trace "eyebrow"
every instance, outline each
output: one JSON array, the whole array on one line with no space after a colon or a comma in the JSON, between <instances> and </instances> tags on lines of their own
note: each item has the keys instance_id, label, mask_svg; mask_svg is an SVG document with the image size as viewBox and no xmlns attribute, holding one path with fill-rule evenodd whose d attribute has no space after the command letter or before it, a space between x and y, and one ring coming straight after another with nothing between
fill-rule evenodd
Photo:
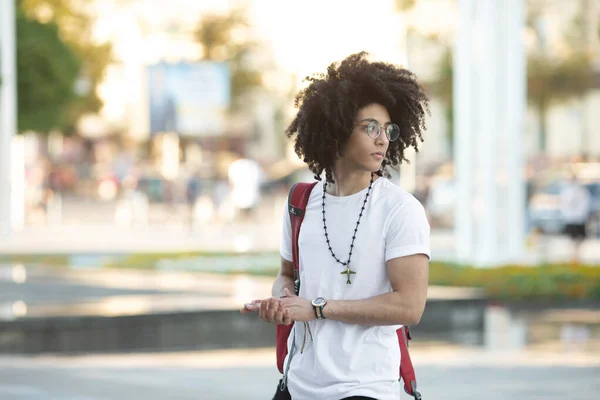
<instances>
[{"instance_id":1,"label":"eyebrow","mask_svg":"<svg viewBox=\"0 0 600 400\"><path fill-rule=\"evenodd\" d=\"M375 121L380 122L376 119L371 117L372 118L365 118L359 121L360 122ZM388 121L383 124L384 125L390 124L393 122L389 121Z\"/></svg>"}]
</instances>

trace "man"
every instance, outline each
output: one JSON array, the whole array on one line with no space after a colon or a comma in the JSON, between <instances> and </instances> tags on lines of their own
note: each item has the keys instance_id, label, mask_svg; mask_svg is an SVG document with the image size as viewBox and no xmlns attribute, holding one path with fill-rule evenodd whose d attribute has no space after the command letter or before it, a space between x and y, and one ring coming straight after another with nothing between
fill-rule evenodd
<instances>
[{"instance_id":1,"label":"man","mask_svg":"<svg viewBox=\"0 0 600 400\"><path fill-rule=\"evenodd\" d=\"M292 260L291 225L287 207L284 213L281 269L274 283L270 299L255 300L244 307L243 313L257 312L264 321L275 324L295 324L287 344L289 351L284 364L284 375L273 399L313 400L368 399L389 400L400 397L399 375L400 353L396 331L400 326L418 323L424 310L428 284L429 238L430 228L422 206L413 196L387 180L386 165L401 163L407 146L416 146L424 129L427 99L413 74L404 69L385 63L367 61L366 54L360 52L330 66L326 74L309 78L310 85L298 94L296 101L300 110L287 131L288 136L297 135L295 148L319 181L310 194L299 236L300 288L298 296L294 289L294 268Z\"/></svg>"},{"instance_id":2,"label":"man","mask_svg":"<svg viewBox=\"0 0 600 400\"><path fill-rule=\"evenodd\" d=\"M561 214L564 225L564 232L571 240L573 244L572 263L577 264L580 262L580 248L582 243L586 237L586 224L590 216L591 208L591 196L588 190L578 182L577 175L573 173L569 181L563 187L560 194L560 206Z\"/></svg>"}]
</instances>

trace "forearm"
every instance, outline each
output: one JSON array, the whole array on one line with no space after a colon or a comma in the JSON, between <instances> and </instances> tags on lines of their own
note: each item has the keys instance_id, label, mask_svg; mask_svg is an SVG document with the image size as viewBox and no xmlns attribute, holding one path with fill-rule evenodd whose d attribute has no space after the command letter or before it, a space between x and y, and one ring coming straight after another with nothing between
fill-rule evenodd
<instances>
[{"instance_id":1,"label":"forearm","mask_svg":"<svg viewBox=\"0 0 600 400\"><path fill-rule=\"evenodd\" d=\"M329 300L323 311L324 318L360 325L403 325L418 324L424 309L424 305L417 302L406 299L397 292L392 292L365 299L357 300Z\"/></svg>"},{"instance_id":2,"label":"forearm","mask_svg":"<svg viewBox=\"0 0 600 400\"><path fill-rule=\"evenodd\" d=\"M294 293L294 280L291 276L279 274L275 280L272 289L272 297L278 298L284 295L284 289L287 288L290 292Z\"/></svg>"}]
</instances>

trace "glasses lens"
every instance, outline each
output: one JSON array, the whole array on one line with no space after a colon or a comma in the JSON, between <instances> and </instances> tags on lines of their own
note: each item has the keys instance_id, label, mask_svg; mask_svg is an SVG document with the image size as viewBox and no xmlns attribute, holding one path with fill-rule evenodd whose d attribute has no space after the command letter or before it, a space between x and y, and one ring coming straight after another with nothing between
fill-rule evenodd
<instances>
[{"instance_id":1,"label":"glasses lens","mask_svg":"<svg viewBox=\"0 0 600 400\"><path fill-rule=\"evenodd\" d=\"M370 121L368 125L367 126L367 130L368 136L372 138L377 138L379 135L380 124L376 121Z\"/></svg>"},{"instance_id":2,"label":"glasses lens","mask_svg":"<svg viewBox=\"0 0 600 400\"><path fill-rule=\"evenodd\" d=\"M400 135L400 131L399 127L395 124L391 123L393 124L388 125L386 129L386 134L388 138L390 141L394 141L398 139Z\"/></svg>"}]
</instances>

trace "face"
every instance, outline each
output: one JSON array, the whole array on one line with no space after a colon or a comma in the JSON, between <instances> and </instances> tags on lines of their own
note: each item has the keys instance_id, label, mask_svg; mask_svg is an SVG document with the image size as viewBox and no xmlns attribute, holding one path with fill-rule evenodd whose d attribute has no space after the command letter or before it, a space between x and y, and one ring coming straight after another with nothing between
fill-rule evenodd
<instances>
[{"instance_id":1,"label":"face","mask_svg":"<svg viewBox=\"0 0 600 400\"><path fill-rule=\"evenodd\" d=\"M370 172L375 172L379 170L384 159L389 145L389 140L385 132L385 127L391 123L390 117L386 108L379 104L371 104L360 109L354 122L354 129L347 143L340 160L350 167ZM377 121L382 128L381 132L377 138L373 138L369 136L368 125L371 121Z\"/></svg>"}]
</instances>

